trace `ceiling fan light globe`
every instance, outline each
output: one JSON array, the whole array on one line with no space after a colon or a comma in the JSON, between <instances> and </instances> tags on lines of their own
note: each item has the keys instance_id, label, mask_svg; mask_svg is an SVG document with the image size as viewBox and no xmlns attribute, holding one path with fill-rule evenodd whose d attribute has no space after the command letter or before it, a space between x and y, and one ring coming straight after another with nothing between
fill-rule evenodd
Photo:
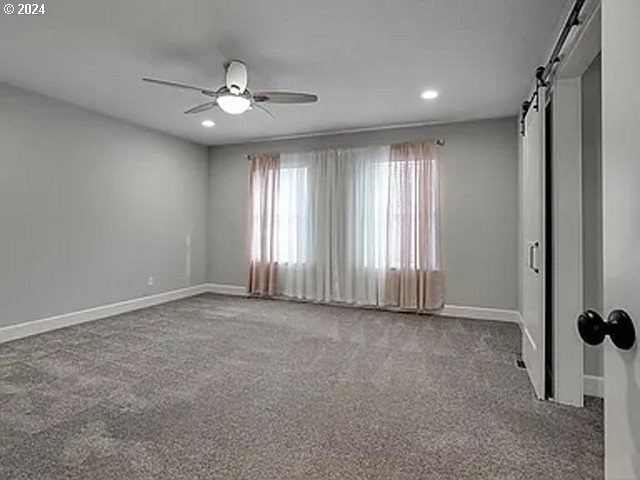
<instances>
[{"instance_id":1,"label":"ceiling fan light globe","mask_svg":"<svg viewBox=\"0 0 640 480\"><path fill-rule=\"evenodd\" d=\"M228 95L223 95L217 98L217 102L220 108L225 112L229 114L235 115L242 114L250 108L251 104L250 100L247 97L230 94Z\"/></svg>"}]
</instances>

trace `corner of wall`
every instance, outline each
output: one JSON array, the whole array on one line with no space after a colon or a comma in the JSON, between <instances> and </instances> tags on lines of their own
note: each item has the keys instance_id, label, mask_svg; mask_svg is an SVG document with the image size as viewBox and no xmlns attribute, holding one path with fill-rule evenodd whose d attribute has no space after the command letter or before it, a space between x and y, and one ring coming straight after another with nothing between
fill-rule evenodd
<instances>
[{"instance_id":1,"label":"corner of wall","mask_svg":"<svg viewBox=\"0 0 640 480\"><path fill-rule=\"evenodd\" d=\"M205 283L211 283L213 276L211 259L212 257L211 253L212 245L212 216L211 212L212 188L212 181L211 177L212 173L212 166L214 146L207 146L207 153L208 160L207 167L207 200L205 209L206 213L206 240L207 244L205 250L206 259L205 276Z\"/></svg>"}]
</instances>

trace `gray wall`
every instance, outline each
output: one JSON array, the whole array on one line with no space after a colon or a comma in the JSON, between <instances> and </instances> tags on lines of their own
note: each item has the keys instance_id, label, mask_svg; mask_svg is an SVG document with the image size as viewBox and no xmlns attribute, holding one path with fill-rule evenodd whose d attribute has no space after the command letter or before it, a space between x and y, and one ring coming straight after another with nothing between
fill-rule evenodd
<instances>
[{"instance_id":1,"label":"gray wall","mask_svg":"<svg viewBox=\"0 0 640 480\"><path fill-rule=\"evenodd\" d=\"M603 310L603 241L602 218L602 143L601 61L599 55L582 77L582 115L583 131L582 135L583 163L583 264L584 280L583 285L584 307L594 309L602 314L607 314ZM584 373L588 375L603 376L603 359L602 346L589 346L585 344Z\"/></svg>"},{"instance_id":2,"label":"gray wall","mask_svg":"<svg viewBox=\"0 0 640 480\"><path fill-rule=\"evenodd\" d=\"M442 205L444 262L447 279L447 303L457 305L517 309L518 305L518 182L517 127L515 118L501 119L402 129L394 129L329 136L321 136L282 141L215 147L210 150L211 164L210 206L211 224L209 262L209 280L217 284L245 285L246 237L248 186L248 169L247 154L268 151L292 152L337 147L348 147L390 143L395 141L443 138L448 142L441 150L443 185Z\"/></svg>"},{"instance_id":3,"label":"gray wall","mask_svg":"<svg viewBox=\"0 0 640 480\"><path fill-rule=\"evenodd\" d=\"M206 255L208 183L208 153L206 148L108 118L58 101L0 84L0 327L202 283L206 278ZM155 287L146 286L149 275L155 276ZM187 244L189 236L191 240L190 253Z\"/></svg>"}]
</instances>

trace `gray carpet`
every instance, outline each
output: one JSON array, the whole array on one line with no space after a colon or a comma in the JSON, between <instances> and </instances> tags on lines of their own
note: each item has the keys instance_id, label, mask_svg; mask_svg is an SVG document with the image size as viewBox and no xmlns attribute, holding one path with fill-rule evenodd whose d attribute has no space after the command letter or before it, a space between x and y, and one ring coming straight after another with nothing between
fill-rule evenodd
<instances>
[{"instance_id":1,"label":"gray carpet","mask_svg":"<svg viewBox=\"0 0 640 480\"><path fill-rule=\"evenodd\" d=\"M345 308L205 295L0 345L0 479L295 479L587 479L603 477L602 403L592 399L584 410L535 401L525 372L514 365L520 342L518 327L508 324L400 314Z\"/></svg>"}]
</instances>

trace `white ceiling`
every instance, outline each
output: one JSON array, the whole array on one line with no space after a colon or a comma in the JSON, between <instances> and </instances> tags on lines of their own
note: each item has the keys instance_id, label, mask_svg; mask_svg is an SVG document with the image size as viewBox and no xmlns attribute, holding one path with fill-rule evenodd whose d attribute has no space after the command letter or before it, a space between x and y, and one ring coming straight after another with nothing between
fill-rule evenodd
<instances>
[{"instance_id":1,"label":"white ceiling","mask_svg":"<svg viewBox=\"0 0 640 480\"><path fill-rule=\"evenodd\" d=\"M543 61L568 2L564 0L95 0L45 0L46 12L43 16L0 15L0 80L200 143L209 144L235 143L261 138L414 123L442 122L515 115L530 85L535 67ZM204 100L198 93L165 88L143 83L139 78L149 76L216 88L223 83L223 63L236 57L249 65L250 86L254 91L276 89L314 92L320 96L319 104L296 106L271 105L276 121L256 109L236 118L217 111L187 117L182 111ZM420 91L429 88L440 90L440 98L430 102L419 99ZM204 129L199 123L209 117L217 123L213 129Z\"/></svg>"}]
</instances>

